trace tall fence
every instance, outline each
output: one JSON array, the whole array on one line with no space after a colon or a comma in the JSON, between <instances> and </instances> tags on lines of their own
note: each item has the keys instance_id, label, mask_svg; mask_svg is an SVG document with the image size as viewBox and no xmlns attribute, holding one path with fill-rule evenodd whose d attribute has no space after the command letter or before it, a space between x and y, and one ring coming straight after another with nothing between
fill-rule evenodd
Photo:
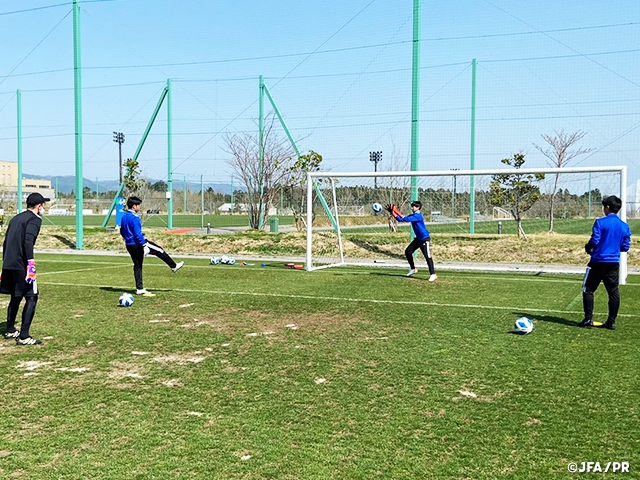
<instances>
[{"instance_id":1,"label":"tall fence","mask_svg":"<svg viewBox=\"0 0 640 480\"><path fill-rule=\"evenodd\" d=\"M212 41L190 51L157 48L146 53L148 61L141 62L131 51L140 51L137 38L116 20L129 18L129 2L83 2L82 42L87 45L83 76L83 152L85 178L118 178L118 147L122 146L124 158L132 157L168 78L172 78L172 171L174 212L197 214L202 207L196 193L187 195L186 209L180 191L183 180L216 184L218 192L244 188L230 165L234 160L229 147L234 135L247 132L257 136L259 77L263 78L301 152L316 151L323 156L322 169L339 171L408 170L411 136L412 29L413 1L342 6L334 11L319 31L299 31L311 15L325 15L309 3L304 13L278 12L289 27L263 25L259 43L246 38L240 49L231 49L231 41ZM585 18L559 21L560 27L532 27L486 3L466 11L452 11L448 1L423 4L419 80L419 169L468 169L472 156L478 169L500 168L500 160L520 151L526 153L527 167L548 167L550 162L537 147L548 147L540 135L563 131L587 133L578 145L591 151L572 160L571 166L627 164L631 184L640 178L639 150L640 114L636 67L640 62L640 27L638 23ZM0 18L0 27L10 27L10 20L30 30L29 19L44 14L52 26L61 21L56 34L43 42L58 54L49 56L38 50L19 64L22 57L10 58L19 69L0 68L3 79L0 94L0 159L13 160L16 154L16 88L21 90L25 174L74 175L74 106L70 17L66 4L48 10ZM139 156L141 174L152 182L168 182L168 112L164 105ZM166 210L166 196L161 192L144 200L150 210ZM621 6L602 4L610 18L626 18ZM205 20L225 22L225 17L207 17L205 10L191 20ZM124 145L113 142L113 132L125 133ZM533 7L522 7L522 18L538 14ZM92 208L92 188L85 198L85 208ZM204 210L212 213L219 204L207 201ZM275 121L274 133L284 138L284 129ZM45 33L32 30L34 45ZM102 37L109 36L114 43L106 49ZM107 208L102 198L95 203L96 210ZM370 152L382 152L373 163ZM470 92L475 79L475 104ZM477 59L476 79L471 64ZM267 102L266 117L274 112ZM100 55L91 49L100 44Z\"/></svg>"}]
</instances>

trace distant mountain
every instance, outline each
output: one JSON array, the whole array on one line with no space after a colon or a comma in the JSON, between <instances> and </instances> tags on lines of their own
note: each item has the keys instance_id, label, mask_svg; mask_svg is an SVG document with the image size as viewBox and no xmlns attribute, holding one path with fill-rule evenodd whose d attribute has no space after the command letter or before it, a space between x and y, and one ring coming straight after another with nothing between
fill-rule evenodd
<instances>
[{"instance_id":1,"label":"distant mountain","mask_svg":"<svg viewBox=\"0 0 640 480\"><path fill-rule=\"evenodd\" d=\"M72 190L75 190L76 182L74 176L59 176L33 175L24 173L23 178L36 178L50 180L53 188L57 187L58 191L67 194L71 193ZM227 194L231 194L231 185L223 183L211 183L203 182L204 189L212 188L214 191ZM116 191L119 187L119 182L116 180L107 180L98 182L99 192ZM201 186L199 182L187 182L187 187L189 191L195 192L199 192ZM85 178L83 180L83 187L87 187L92 191L96 191L96 182ZM173 180L173 190L182 190L184 186L184 181ZM158 182L160 180L148 179L151 184ZM233 186L237 189L239 187Z\"/></svg>"}]
</instances>

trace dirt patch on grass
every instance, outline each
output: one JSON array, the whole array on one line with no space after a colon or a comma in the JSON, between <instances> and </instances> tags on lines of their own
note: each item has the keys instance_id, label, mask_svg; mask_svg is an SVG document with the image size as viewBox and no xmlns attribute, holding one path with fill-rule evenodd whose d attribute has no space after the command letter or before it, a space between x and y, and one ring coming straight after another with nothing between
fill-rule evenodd
<instances>
[{"instance_id":1,"label":"dirt patch on grass","mask_svg":"<svg viewBox=\"0 0 640 480\"><path fill-rule=\"evenodd\" d=\"M216 331L228 335L242 335L246 337L265 337L276 338L284 333L297 330L303 330L319 334L354 328L358 325L370 322L357 315L348 315L341 313L317 313L311 314L295 312L285 314L253 310L244 310L235 308L217 312L211 317L200 316L186 324L189 328L205 325L213 326Z\"/></svg>"}]
</instances>

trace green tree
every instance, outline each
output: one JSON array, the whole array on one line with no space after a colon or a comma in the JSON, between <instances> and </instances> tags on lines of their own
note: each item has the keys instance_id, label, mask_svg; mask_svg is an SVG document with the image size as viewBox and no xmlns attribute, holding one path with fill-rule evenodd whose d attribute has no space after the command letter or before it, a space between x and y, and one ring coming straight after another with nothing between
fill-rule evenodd
<instances>
[{"instance_id":1,"label":"green tree","mask_svg":"<svg viewBox=\"0 0 640 480\"><path fill-rule=\"evenodd\" d=\"M124 187L123 196L126 197L133 195L138 195L145 183L145 180L140 177L141 172L139 168L139 161L129 158L124 164L126 170L123 179Z\"/></svg>"},{"instance_id":2,"label":"green tree","mask_svg":"<svg viewBox=\"0 0 640 480\"><path fill-rule=\"evenodd\" d=\"M294 219L297 230L301 230L307 225L303 213L305 211L306 195L307 172L318 171L323 158L319 153L312 150L308 153L300 156L294 163L291 168L291 175L289 179L289 184L285 191Z\"/></svg>"},{"instance_id":3,"label":"green tree","mask_svg":"<svg viewBox=\"0 0 640 480\"><path fill-rule=\"evenodd\" d=\"M529 210L541 196L539 187L534 183L545 179L545 174L532 174L515 173L511 174L505 174L493 175L490 187L490 204L494 206L499 206L510 211L514 219L517 223L518 231L518 236L522 235L526 241L527 239L526 235L522 227L522 214ZM501 163L514 167L516 170L521 168L525 162L525 154L521 153L516 153L510 158L501 159Z\"/></svg>"},{"instance_id":4,"label":"green tree","mask_svg":"<svg viewBox=\"0 0 640 480\"><path fill-rule=\"evenodd\" d=\"M168 184L161 180L150 185L149 189L155 192L166 192L168 189Z\"/></svg>"}]
</instances>

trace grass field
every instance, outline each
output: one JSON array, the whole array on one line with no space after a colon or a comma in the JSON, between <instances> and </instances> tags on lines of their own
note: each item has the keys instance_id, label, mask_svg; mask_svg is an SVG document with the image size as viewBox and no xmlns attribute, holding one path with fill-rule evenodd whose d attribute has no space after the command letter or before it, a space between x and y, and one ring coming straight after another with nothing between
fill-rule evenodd
<instances>
[{"instance_id":1,"label":"grass field","mask_svg":"<svg viewBox=\"0 0 640 480\"><path fill-rule=\"evenodd\" d=\"M581 277L443 273L436 283L427 283L425 274L406 279L404 269L332 269L311 273L283 268L281 264L262 266L210 266L206 260L190 259L177 275L155 259L145 263L145 286L158 294L155 298L137 297L131 308L116 307L120 293L132 290L133 274L128 256L42 255L38 255L38 279L41 295L31 334L44 340L43 346L21 347L3 339L0 345L0 370L3 404L0 410L0 477L32 479L405 479L409 478L496 479L569 478L568 462L630 462L631 473L622 478L638 478L640 465L640 394L638 340L640 333L640 278L632 276L621 289L623 302L617 331L575 328L581 317ZM512 333L513 321L523 314L535 320L534 332L523 337ZM604 320L607 296L602 288L596 293L597 320Z\"/></svg>"}]
</instances>

